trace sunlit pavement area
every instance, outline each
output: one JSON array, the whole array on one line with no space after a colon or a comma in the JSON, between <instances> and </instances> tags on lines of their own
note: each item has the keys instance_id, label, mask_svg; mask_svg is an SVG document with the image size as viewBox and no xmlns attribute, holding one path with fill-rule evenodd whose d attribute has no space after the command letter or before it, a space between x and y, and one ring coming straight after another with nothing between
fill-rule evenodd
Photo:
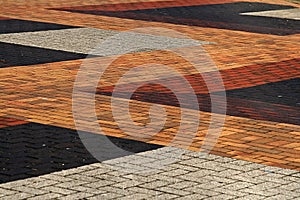
<instances>
[{"instance_id":1,"label":"sunlit pavement area","mask_svg":"<svg viewBox=\"0 0 300 200\"><path fill-rule=\"evenodd\" d=\"M119 0L71 0L62 2L58 0L30 0L24 1L0 0L1 9L0 22L0 199L210 199L300 199L300 47L300 4L281 0Z\"/></svg>"}]
</instances>

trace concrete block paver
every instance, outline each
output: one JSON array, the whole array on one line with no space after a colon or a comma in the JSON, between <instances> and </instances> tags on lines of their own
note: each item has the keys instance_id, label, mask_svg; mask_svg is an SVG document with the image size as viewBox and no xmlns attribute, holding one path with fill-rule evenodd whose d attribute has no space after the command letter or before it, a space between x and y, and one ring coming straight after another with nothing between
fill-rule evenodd
<instances>
[{"instance_id":1,"label":"concrete block paver","mask_svg":"<svg viewBox=\"0 0 300 200\"><path fill-rule=\"evenodd\" d=\"M243 172L229 176L226 175L231 168L244 168L237 160L230 158L224 167L223 171L212 171L210 166L194 166L198 169L196 173L192 171L185 171L183 161L179 159L176 163L165 166L165 170L152 171L147 179L143 173L130 173L119 171L114 169L114 165L99 163L92 164L90 167L86 166L70 169L75 175L71 175L65 176L66 171L56 172L51 174L33 178L0 184L0 188L3 198L10 197L14 195L21 198L34 198L38 199L50 197L57 197L67 199L75 198L76 199L82 198L125 199L129 198L136 199L155 199L153 198L164 199L168 197L181 199L198 198L227 199L260 199L284 196L288 199L297 197L300 186L299 178L291 175L300 173L297 171L289 170L287 174L281 174L281 168L272 167L273 173L266 172L266 166L259 165L251 171ZM204 156L198 157L190 157L189 160L193 160L198 159L200 163L208 162L215 165L219 164L218 156L214 156L215 160L212 160L209 154L206 159ZM27 184L30 182L47 182L51 182L36 190ZM188 156L191 152L186 150L184 155ZM135 157L130 155L126 162L130 162L130 159ZM196 182L188 178L193 177L199 181ZM179 170L186 172L184 173L175 173ZM154 150L148 154L153 154L157 150ZM120 178L115 178L114 172ZM142 155L148 155L144 151ZM275 183L273 179L279 179ZM52 181L58 178L57 182ZM87 182L82 181L86 178ZM137 154L136 157L141 156Z\"/></svg>"}]
</instances>

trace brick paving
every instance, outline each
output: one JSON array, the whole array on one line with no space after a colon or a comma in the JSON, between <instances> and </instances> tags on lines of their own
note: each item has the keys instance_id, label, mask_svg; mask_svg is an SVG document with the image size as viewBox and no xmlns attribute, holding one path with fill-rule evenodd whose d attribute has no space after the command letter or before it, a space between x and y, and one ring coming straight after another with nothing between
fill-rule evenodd
<instances>
[{"instance_id":1,"label":"brick paving","mask_svg":"<svg viewBox=\"0 0 300 200\"><path fill-rule=\"evenodd\" d=\"M300 182L300 173L297 171L267 166L250 162L208 154L199 153L175 148L166 147L161 149L149 151L133 155L71 169L57 172L37 177L20 180L7 183L0 185L1 194L1 198L6 199L46 199L50 198L69 199L179 199L290 199L299 199ZM158 168L153 164L152 159L161 162L168 158L168 154L175 154L181 151L181 154L174 163ZM131 168L126 168L124 164L131 165Z\"/></svg>"},{"instance_id":2,"label":"brick paving","mask_svg":"<svg viewBox=\"0 0 300 200\"><path fill-rule=\"evenodd\" d=\"M5 0L1 2L0 31L0 161L0 199L7 199L222 199L299 199L300 187L300 114L299 105L300 67L299 58L300 24L298 16L299 4L280 0L251 0L242 2L238 0L146 0L105 0L100 2L95 0L73 0L62 2L58 0L22 1ZM148 125L161 123L160 114L148 115L151 105L162 106L166 112L165 124L154 135ZM147 66L146 72L134 71L134 67L154 62L175 69L180 75L171 72L170 68ZM122 36L106 47L87 55L103 41L116 34ZM198 102L196 106L190 102L190 90L182 84L182 77L190 84ZM210 134L214 118L225 119L221 129L214 128L218 135ZM180 113L188 113L189 119L199 119L195 133L191 132L193 123L181 119ZM127 104L132 119L139 129L130 126L122 114L127 113ZM166 83L180 94L186 103L180 105L175 92L159 83ZM113 58L115 58L98 81L99 70ZM121 113L120 120L116 120L112 105L114 101L118 102L117 113ZM119 79L132 69L133 73L119 84ZM199 153L208 144L211 148L209 154ZM197 48L202 50L198 56L188 53ZM199 63L203 66L199 72L191 63ZM112 94L118 86L123 90L116 95ZM223 100L226 91L226 115L222 109L225 105ZM92 66L86 71L82 70L87 62ZM132 47L133 51L123 54L127 47ZM120 148L110 149L110 142ZM128 128L134 133L130 134L121 128ZM180 57L176 52L185 53L185 57ZM79 119L74 107L80 111ZM177 35L168 29L182 33ZM177 134L182 126L183 134ZM90 149L85 143L92 142ZM85 78L78 80L78 74ZM73 94L77 86L78 94ZM216 79L222 77L222 83ZM92 111L89 105L95 105Z\"/></svg>"}]
</instances>

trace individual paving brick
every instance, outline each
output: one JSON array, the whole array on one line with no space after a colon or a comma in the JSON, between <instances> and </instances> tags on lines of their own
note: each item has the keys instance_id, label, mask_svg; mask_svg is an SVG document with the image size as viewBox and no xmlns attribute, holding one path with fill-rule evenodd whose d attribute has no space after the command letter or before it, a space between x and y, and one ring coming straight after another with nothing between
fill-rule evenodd
<instances>
[{"instance_id":1,"label":"individual paving brick","mask_svg":"<svg viewBox=\"0 0 300 200\"><path fill-rule=\"evenodd\" d=\"M80 192L82 193L77 193L68 195L61 198L62 199L66 200L81 199L86 199L88 197L94 196L95 194Z\"/></svg>"},{"instance_id":2,"label":"individual paving brick","mask_svg":"<svg viewBox=\"0 0 300 200\"><path fill-rule=\"evenodd\" d=\"M103 190L101 190L93 188L82 186L72 186L74 187L69 187L69 189L77 191L77 193L81 193L81 192L93 194L100 194L107 193L107 191L106 191L104 186ZM58 186L60 187L59 184Z\"/></svg>"},{"instance_id":3,"label":"individual paving brick","mask_svg":"<svg viewBox=\"0 0 300 200\"><path fill-rule=\"evenodd\" d=\"M226 194L232 196L233 198L238 197L243 197L251 194L243 192L242 192L235 190L229 190L226 188L215 188L214 191L224 194Z\"/></svg>"},{"instance_id":4,"label":"individual paving brick","mask_svg":"<svg viewBox=\"0 0 300 200\"><path fill-rule=\"evenodd\" d=\"M259 190L255 189L247 188L245 188L238 191L243 192L244 192L256 195L260 195L263 196L268 197L278 194L278 190L274 195L274 191Z\"/></svg>"},{"instance_id":5,"label":"individual paving brick","mask_svg":"<svg viewBox=\"0 0 300 200\"><path fill-rule=\"evenodd\" d=\"M161 173L160 174L164 176L166 176L175 177L179 175L183 175L188 173L191 172L186 170L180 169L175 169L173 170Z\"/></svg>"},{"instance_id":6,"label":"individual paving brick","mask_svg":"<svg viewBox=\"0 0 300 200\"><path fill-rule=\"evenodd\" d=\"M50 199L59 198L63 196L61 194L53 193L48 193L46 194L40 195L28 198L26 199L33 200L39 200Z\"/></svg>"},{"instance_id":7,"label":"individual paving brick","mask_svg":"<svg viewBox=\"0 0 300 200\"><path fill-rule=\"evenodd\" d=\"M175 199L176 197L180 197L178 195L170 194L164 193L166 194L160 194L162 195L155 196L151 198L148 199L153 200L158 200L156 199L162 200Z\"/></svg>"},{"instance_id":8,"label":"individual paving brick","mask_svg":"<svg viewBox=\"0 0 300 200\"><path fill-rule=\"evenodd\" d=\"M254 184L249 183L245 182L241 183L242 182L234 182L236 183L228 184L222 187L222 189L233 190L239 190L241 189L250 187L254 185Z\"/></svg>"},{"instance_id":9,"label":"individual paving brick","mask_svg":"<svg viewBox=\"0 0 300 200\"><path fill-rule=\"evenodd\" d=\"M88 187L98 189L103 187L106 186L115 184L115 182L108 180L98 180L100 181L90 183L84 184L81 186Z\"/></svg>"},{"instance_id":10,"label":"individual paving brick","mask_svg":"<svg viewBox=\"0 0 300 200\"><path fill-rule=\"evenodd\" d=\"M265 200L271 200L286 199L293 199L291 196L290 198L284 195L279 194L277 195L273 195L275 196L265 198Z\"/></svg>"},{"instance_id":11,"label":"individual paving brick","mask_svg":"<svg viewBox=\"0 0 300 200\"><path fill-rule=\"evenodd\" d=\"M39 195L41 195L46 193L48 192L40 189L33 188L30 184L29 186L22 186L14 187L14 190L21 191L19 192L25 191L30 194Z\"/></svg>"},{"instance_id":12,"label":"individual paving brick","mask_svg":"<svg viewBox=\"0 0 300 200\"><path fill-rule=\"evenodd\" d=\"M230 169L225 169L227 170L219 171L212 173L212 175L217 175L215 176L230 178L231 176L240 174L243 172L239 171Z\"/></svg>"},{"instance_id":13,"label":"individual paving brick","mask_svg":"<svg viewBox=\"0 0 300 200\"><path fill-rule=\"evenodd\" d=\"M202 181L206 183L198 184L197 186L198 188L202 188L203 189L208 190L221 187L225 185L225 183L221 183L216 181L213 181L209 180L208 182L204 181Z\"/></svg>"},{"instance_id":14,"label":"individual paving brick","mask_svg":"<svg viewBox=\"0 0 300 200\"><path fill-rule=\"evenodd\" d=\"M299 181L297 182L293 182L285 185L281 185L277 187L279 189L292 190L290 191L300 189L300 182Z\"/></svg>"},{"instance_id":15,"label":"individual paving brick","mask_svg":"<svg viewBox=\"0 0 300 200\"><path fill-rule=\"evenodd\" d=\"M134 193L136 194L129 195L125 197L118 198L118 199L123 200L130 200L134 199L136 200L147 199L153 196L151 195L150 195L139 193Z\"/></svg>"},{"instance_id":16,"label":"individual paving brick","mask_svg":"<svg viewBox=\"0 0 300 200\"><path fill-rule=\"evenodd\" d=\"M55 186L68 189L74 187L90 183L87 181L89 180L84 181L80 180L69 180L71 181L59 183L55 184ZM83 178L86 177L85 175ZM65 179L64 177L63 179Z\"/></svg>"},{"instance_id":17,"label":"individual paving brick","mask_svg":"<svg viewBox=\"0 0 300 200\"><path fill-rule=\"evenodd\" d=\"M260 200L268 198L267 197L259 195L255 195L251 194L253 195L248 195L244 197L240 197L235 199L238 200L250 200L248 199L255 200Z\"/></svg>"},{"instance_id":18,"label":"individual paving brick","mask_svg":"<svg viewBox=\"0 0 300 200\"><path fill-rule=\"evenodd\" d=\"M6 196L19 193L18 191L9 189L0 188L0 198L4 196Z\"/></svg>"},{"instance_id":19,"label":"individual paving brick","mask_svg":"<svg viewBox=\"0 0 300 200\"><path fill-rule=\"evenodd\" d=\"M137 193L141 193L150 195L155 196L157 196L163 193L156 190L150 190L136 186L137 187L131 187L126 190L132 192Z\"/></svg>"},{"instance_id":20,"label":"individual paving brick","mask_svg":"<svg viewBox=\"0 0 300 200\"><path fill-rule=\"evenodd\" d=\"M147 183L145 183L138 186L140 187L150 189L154 189L168 185L169 185L169 182L165 180L166 181L162 181L158 180L159 181L155 181Z\"/></svg>"},{"instance_id":21,"label":"individual paving brick","mask_svg":"<svg viewBox=\"0 0 300 200\"><path fill-rule=\"evenodd\" d=\"M175 183L167 186L170 187L177 189L182 189L193 186L200 184L195 182L189 181L181 181L183 182Z\"/></svg>"},{"instance_id":22,"label":"individual paving brick","mask_svg":"<svg viewBox=\"0 0 300 200\"><path fill-rule=\"evenodd\" d=\"M235 198L230 195L225 194L221 194L216 196L210 197L210 199L215 200L221 199L224 200L234 199Z\"/></svg>"},{"instance_id":23,"label":"individual paving brick","mask_svg":"<svg viewBox=\"0 0 300 200\"><path fill-rule=\"evenodd\" d=\"M162 192L173 194L180 196L183 196L190 195L192 192L179 189L171 188L167 186L163 186L165 187L160 187L156 189Z\"/></svg>"},{"instance_id":24,"label":"individual paving brick","mask_svg":"<svg viewBox=\"0 0 300 200\"><path fill-rule=\"evenodd\" d=\"M33 195L28 193L22 192L23 193L19 193L11 195L5 196L5 199L10 199L12 200L17 199L21 199L19 200L23 199L27 199L33 196L35 195Z\"/></svg>"},{"instance_id":25,"label":"individual paving brick","mask_svg":"<svg viewBox=\"0 0 300 200\"><path fill-rule=\"evenodd\" d=\"M188 195L183 197L176 198L176 200L182 200L195 199L199 200L203 199L207 199L208 197L208 196L200 194L190 194L192 195Z\"/></svg>"},{"instance_id":26,"label":"individual paving brick","mask_svg":"<svg viewBox=\"0 0 300 200\"><path fill-rule=\"evenodd\" d=\"M48 192L52 192L64 195L68 195L71 194L76 193L76 191L64 188L57 187L55 184L54 186L52 186L41 188L41 190L48 191Z\"/></svg>"},{"instance_id":27,"label":"individual paving brick","mask_svg":"<svg viewBox=\"0 0 300 200\"><path fill-rule=\"evenodd\" d=\"M129 180L127 181L122 182L118 183L112 185L115 187L118 187L124 189L122 188L127 188L137 186L142 184L145 182L141 181Z\"/></svg>"},{"instance_id":28,"label":"individual paving brick","mask_svg":"<svg viewBox=\"0 0 300 200\"><path fill-rule=\"evenodd\" d=\"M183 190L187 191L203 195L210 196L208 197L215 196L220 194L222 194L213 190L207 190L197 186L192 186L194 187L186 188Z\"/></svg>"},{"instance_id":29,"label":"individual paving brick","mask_svg":"<svg viewBox=\"0 0 300 200\"><path fill-rule=\"evenodd\" d=\"M265 190L269 193L274 193L272 194L276 195L274 194L283 195L288 199L293 199L299 197L299 192L287 190L278 188L272 188Z\"/></svg>"},{"instance_id":30,"label":"individual paving brick","mask_svg":"<svg viewBox=\"0 0 300 200\"><path fill-rule=\"evenodd\" d=\"M227 178L215 176L208 175L201 178L204 179L218 182L223 183L229 184L237 182L237 180L230 178L232 177Z\"/></svg>"},{"instance_id":31,"label":"individual paving brick","mask_svg":"<svg viewBox=\"0 0 300 200\"><path fill-rule=\"evenodd\" d=\"M101 199L105 200L112 199L117 199L123 197L124 197L124 195L113 193L105 193L103 194L95 195L92 197L87 198L87 199L92 200L96 200Z\"/></svg>"},{"instance_id":32,"label":"individual paving brick","mask_svg":"<svg viewBox=\"0 0 300 200\"><path fill-rule=\"evenodd\" d=\"M130 188L122 188L110 186L104 186L106 187L102 187L98 189L105 192L103 193L110 193L110 192L118 194L125 196L130 195L135 193L135 191L131 190L128 189Z\"/></svg>"}]
</instances>

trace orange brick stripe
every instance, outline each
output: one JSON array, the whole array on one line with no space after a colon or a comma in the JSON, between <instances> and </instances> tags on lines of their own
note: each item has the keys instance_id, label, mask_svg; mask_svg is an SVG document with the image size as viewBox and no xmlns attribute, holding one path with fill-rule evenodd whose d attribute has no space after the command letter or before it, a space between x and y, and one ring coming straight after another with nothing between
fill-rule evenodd
<instances>
[{"instance_id":1,"label":"orange brick stripe","mask_svg":"<svg viewBox=\"0 0 300 200\"><path fill-rule=\"evenodd\" d=\"M83 6L69 7L59 8L59 10L69 9L76 10L87 10L108 11L126 11L144 9L162 8L169 7L178 7L185 6L202 5L221 4L225 3L234 2L233 0L179 0L175 1L169 1L149 2L141 2L127 3L113 4L93 5Z\"/></svg>"},{"instance_id":2,"label":"orange brick stripe","mask_svg":"<svg viewBox=\"0 0 300 200\"><path fill-rule=\"evenodd\" d=\"M236 68L225 70L218 72L207 72L200 74L185 75L184 78L189 81L194 90L196 94L207 94L220 91L220 81L216 81L217 74L220 73L222 77L224 85L226 90L230 90L251 87L259 85L287 80L300 77L300 58L293 59L274 63L269 63L253 65ZM106 87L98 87L97 93L112 92L115 86L108 86ZM172 77L165 80L171 82L175 85L181 85L181 79L176 77ZM127 88L129 89L136 86L137 83L131 83L121 87L125 89ZM153 91L154 87L145 87L139 92L149 92ZM143 85L149 82L139 82L139 85ZM182 92L189 92L184 88L182 88ZM160 90L161 93L164 93L164 90ZM210 91L207 91L209 87Z\"/></svg>"},{"instance_id":3,"label":"orange brick stripe","mask_svg":"<svg viewBox=\"0 0 300 200\"><path fill-rule=\"evenodd\" d=\"M0 20L9 20L11 18L1 17L0 15Z\"/></svg>"},{"instance_id":4,"label":"orange brick stripe","mask_svg":"<svg viewBox=\"0 0 300 200\"><path fill-rule=\"evenodd\" d=\"M29 122L13 118L5 117L0 117L0 128L2 128L14 126L24 124L30 123Z\"/></svg>"}]
</instances>

